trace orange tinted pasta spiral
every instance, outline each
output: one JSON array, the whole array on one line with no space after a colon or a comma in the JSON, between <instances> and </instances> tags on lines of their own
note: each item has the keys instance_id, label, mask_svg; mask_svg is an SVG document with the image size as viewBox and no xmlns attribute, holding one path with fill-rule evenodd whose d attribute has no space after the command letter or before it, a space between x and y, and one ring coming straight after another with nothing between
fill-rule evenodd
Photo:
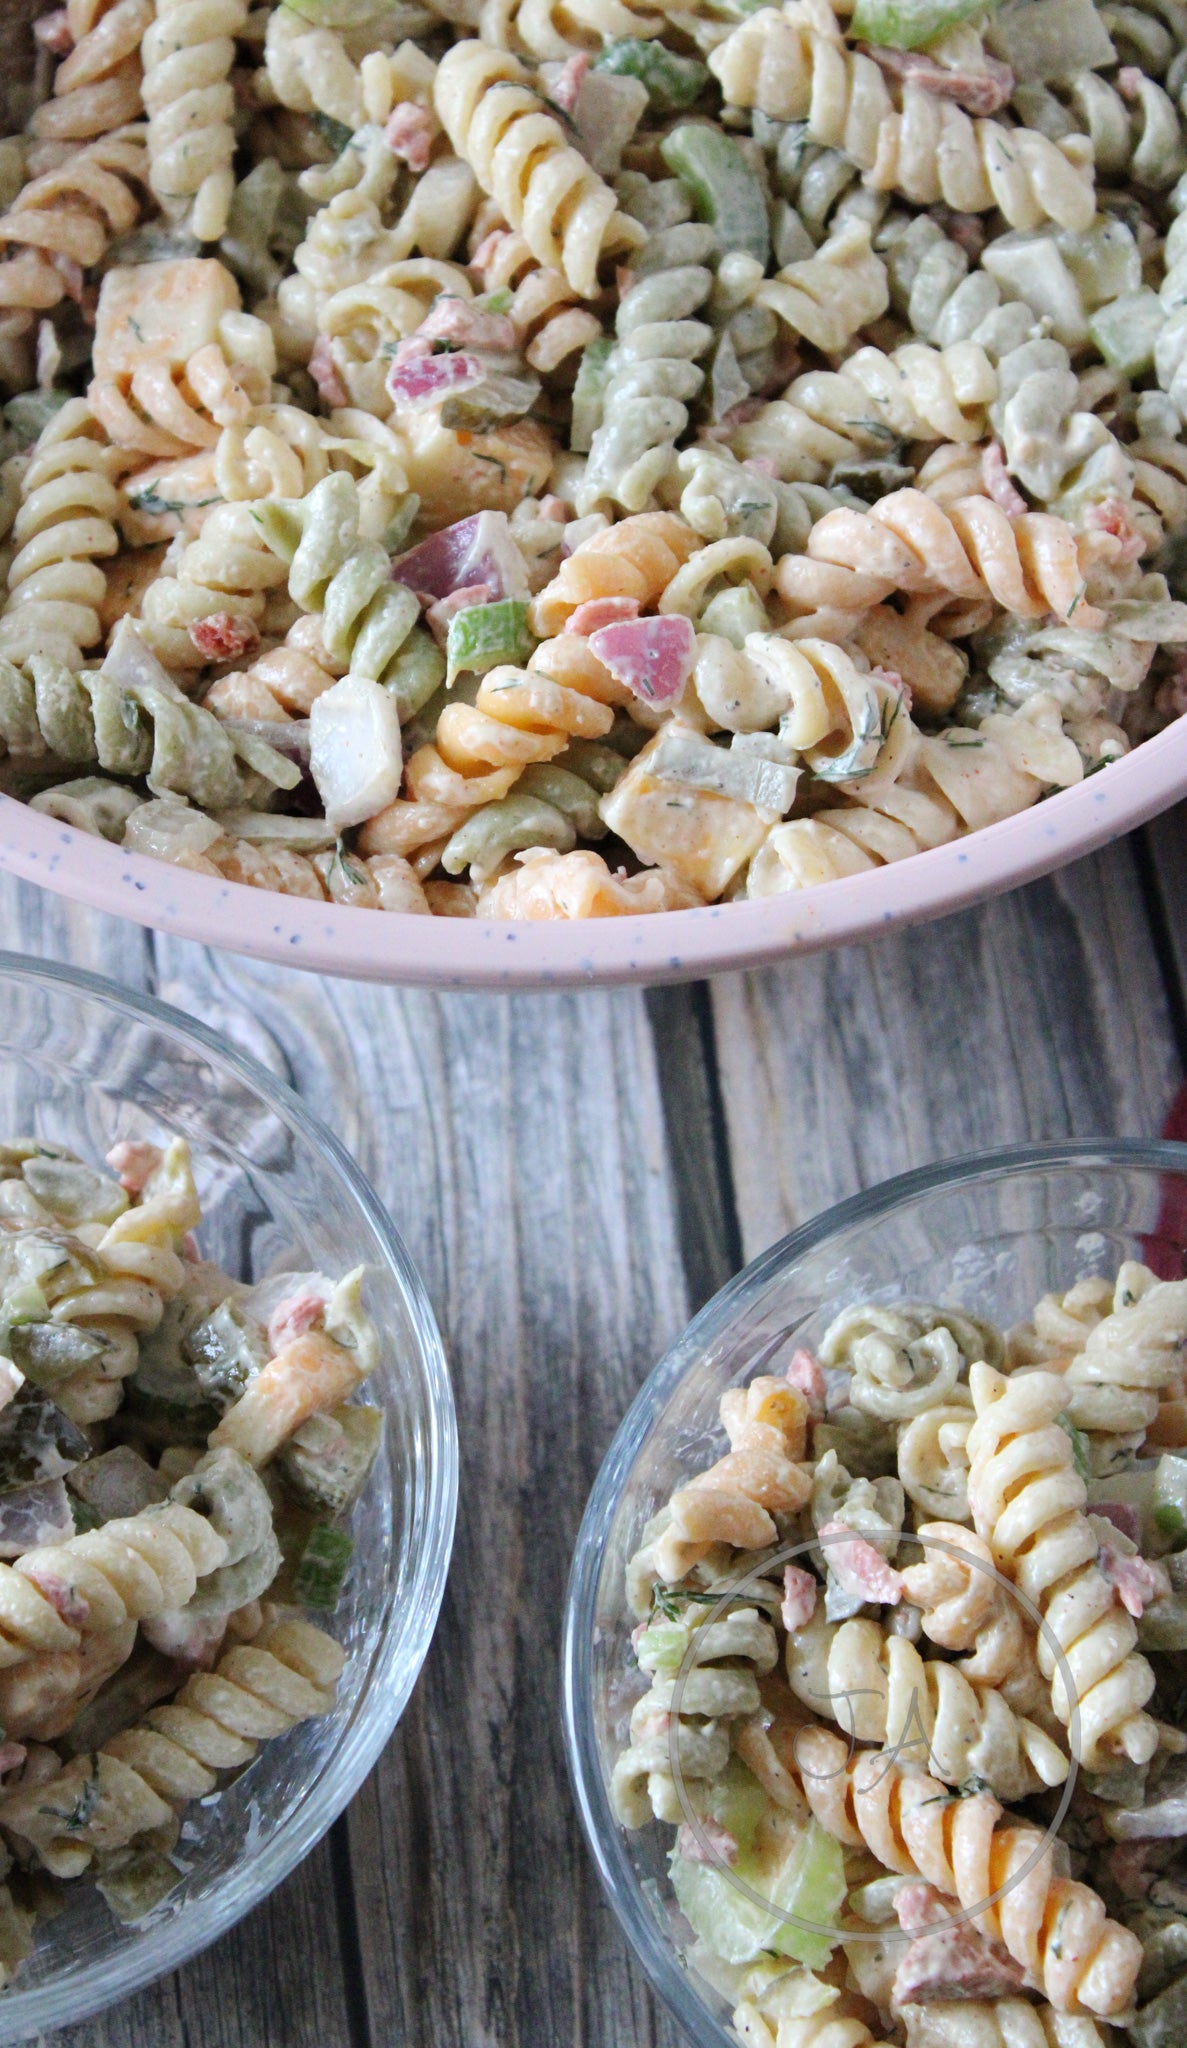
<instances>
[{"instance_id":1,"label":"orange tinted pasta spiral","mask_svg":"<svg viewBox=\"0 0 1187 2048\"><path fill-rule=\"evenodd\" d=\"M673 577L700 545L700 537L673 514L645 513L629 517L590 536L563 563L557 575L534 599L529 619L534 631L545 637L561 632L577 606L596 597L623 596L635 599L644 610L654 606Z\"/></svg>"},{"instance_id":2,"label":"orange tinted pasta spiral","mask_svg":"<svg viewBox=\"0 0 1187 2048\"><path fill-rule=\"evenodd\" d=\"M41 140L76 143L90 140L137 119L142 112L140 43L154 16L151 0L71 0L65 12L75 45L56 68L52 97L36 110L29 124L31 132Z\"/></svg>"}]
</instances>

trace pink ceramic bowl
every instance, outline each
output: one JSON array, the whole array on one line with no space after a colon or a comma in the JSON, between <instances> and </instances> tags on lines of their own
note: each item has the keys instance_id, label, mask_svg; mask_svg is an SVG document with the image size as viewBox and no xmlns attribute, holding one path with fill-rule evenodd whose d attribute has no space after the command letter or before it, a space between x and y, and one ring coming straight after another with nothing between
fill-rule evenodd
<instances>
[{"instance_id":1,"label":"pink ceramic bowl","mask_svg":"<svg viewBox=\"0 0 1187 2048\"><path fill-rule=\"evenodd\" d=\"M92 907L204 943L328 974L385 982L468 988L515 988L689 979L860 940L890 927L936 917L1033 879L1111 841L1187 795L1187 716L1081 784L973 835L884 868L781 897L656 915L575 922L512 923L404 916L339 907L229 884L122 851L0 796L0 867Z\"/></svg>"}]
</instances>

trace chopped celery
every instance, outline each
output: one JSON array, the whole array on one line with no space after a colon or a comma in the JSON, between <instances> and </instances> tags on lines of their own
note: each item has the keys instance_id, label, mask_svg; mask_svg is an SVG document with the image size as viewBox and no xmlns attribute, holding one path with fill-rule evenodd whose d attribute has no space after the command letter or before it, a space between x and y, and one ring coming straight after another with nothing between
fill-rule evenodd
<instances>
[{"instance_id":1,"label":"chopped celery","mask_svg":"<svg viewBox=\"0 0 1187 2048\"><path fill-rule=\"evenodd\" d=\"M676 1851L670 1865L673 1886L680 1907L699 1937L723 1960L741 1966L772 1950L815 1970L826 1964L840 1935L832 1930L846 1893L841 1847L811 1819L781 1861L773 1863L770 1850L740 1843L738 1861L729 1869L688 1861ZM731 1881L735 1876L767 1903L761 1905ZM786 1917L790 1913L810 1926L794 1926Z\"/></svg>"},{"instance_id":2,"label":"chopped celery","mask_svg":"<svg viewBox=\"0 0 1187 2048\"><path fill-rule=\"evenodd\" d=\"M424 708L444 680L446 669L444 657L429 633L418 627L411 633L396 657L394 665L388 672L385 685L395 698L401 726L405 724Z\"/></svg>"},{"instance_id":3,"label":"chopped celery","mask_svg":"<svg viewBox=\"0 0 1187 2048\"><path fill-rule=\"evenodd\" d=\"M1120 297L1098 308L1089 320L1089 332L1106 363L1126 376L1135 378L1148 372L1153 366L1155 343L1166 320L1166 313L1157 293L1147 287Z\"/></svg>"},{"instance_id":4,"label":"chopped celery","mask_svg":"<svg viewBox=\"0 0 1187 2048\"><path fill-rule=\"evenodd\" d=\"M1074 1465L1077 1475L1087 1483L1093 1476L1087 1440L1083 1432L1064 1414L1055 1418L1071 1442Z\"/></svg>"},{"instance_id":5,"label":"chopped celery","mask_svg":"<svg viewBox=\"0 0 1187 2048\"><path fill-rule=\"evenodd\" d=\"M347 1532L328 1522L318 1522L310 1530L291 1578L292 1597L299 1605L320 1610L332 1610L338 1604L347 1570L354 1550L353 1540Z\"/></svg>"},{"instance_id":6,"label":"chopped celery","mask_svg":"<svg viewBox=\"0 0 1187 2048\"><path fill-rule=\"evenodd\" d=\"M69 401L71 394L65 391L32 391L18 394L3 406L3 416L5 423L24 445L29 445L37 439L51 417Z\"/></svg>"},{"instance_id":7,"label":"chopped celery","mask_svg":"<svg viewBox=\"0 0 1187 2048\"><path fill-rule=\"evenodd\" d=\"M1081 73L1112 65L1117 57L1105 21L1093 0L1025 0L1025 4L1005 6L991 22L986 40L991 51L1010 66L1019 82L1067 79Z\"/></svg>"},{"instance_id":8,"label":"chopped celery","mask_svg":"<svg viewBox=\"0 0 1187 2048\"><path fill-rule=\"evenodd\" d=\"M757 174L738 142L721 130L698 123L682 123L663 139L659 149L666 165L690 188L698 216L716 228L722 248L749 254L766 266L770 251L770 230L766 197Z\"/></svg>"},{"instance_id":9,"label":"chopped celery","mask_svg":"<svg viewBox=\"0 0 1187 2048\"><path fill-rule=\"evenodd\" d=\"M595 60L593 69L636 78L645 86L652 109L659 112L674 112L692 106L708 83L710 75L706 66L696 59L680 56L664 48L662 44L637 38L625 38L608 44Z\"/></svg>"},{"instance_id":10,"label":"chopped celery","mask_svg":"<svg viewBox=\"0 0 1187 2048\"><path fill-rule=\"evenodd\" d=\"M984 0L858 0L849 25L855 37L877 45L911 49L921 47L964 20L991 11L993 0L987 6Z\"/></svg>"},{"instance_id":11,"label":"chopped celery","mask_svg":"<svg viewBox=\"0 0 1187 2048\"><path fill-rule=\"evenodd\" d=\"M102 1526L103 1517L87 1503L71 1495L70 1507L76 1533L88 1533Z\"/></svg>"},{"instance_id":12,"label":"chopped celery","mask_svg":"<svg viewBox=\"0 0 1187 2048\"><path fill-rule=\"evenodd\" d=\"M527 660L536 644L528 626L528 604L518 599L504 599L497 602L471 606L452 615L448 626L446 687L450 686L458 673L483 674L502 663L521 664Z\"/></svg>"},{"instance_id":13,"label":"chopped celery","mask_svg":"<svg viewBox=\"0 0 1187 2048\"><path fill-rule=\"evenodd\" d=\"M689 1630L680 1624L654 1621L639 1639L636 1648L636 1655L641 1667L649 1671L678 1671L689 1644Z\"/></svg>"},{"instance_id":14,"label":"chopped celery","mask_svg":"<svg viewBox=\"0 0 1187 2048\"><path fill-rule=\"evenodd\" d=\"M574 452L587 453L592 445L593 436L602 422L604 394L610 377L610 361L614 344L609 338L604 337L590 343L583 352L572 395L572 419L570 446Z\"/></svg>"},{"instance_id":15,"label":"chopped celery","mask_svg":"<svg viewBox=\"0 0 1187 2048\"><path fill-rule=\"evenodd\" d=\"M1187 1545L1187 1458L1167 1454L1160 1458L1153 1486L1153 1521L1160 1534L1171 1539L1174 1545Z\"/></svg>"}]
</instances>

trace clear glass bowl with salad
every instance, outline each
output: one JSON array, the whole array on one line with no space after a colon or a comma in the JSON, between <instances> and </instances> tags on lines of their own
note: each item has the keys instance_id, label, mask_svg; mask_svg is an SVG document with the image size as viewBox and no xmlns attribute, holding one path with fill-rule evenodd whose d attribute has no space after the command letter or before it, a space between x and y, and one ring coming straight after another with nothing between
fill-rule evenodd
<instances>
[{"instance_id":1,"label":"clear glass bowl with salad","mask_svg":"<svg viewBox=\"0 0 1187 2048\"><path fill-rule=\"evenodd\" d=\"M344 1149L280 1082L189 1018L89 975L0 953L0 1379L0 1553L9 1588L17 1567L82 1631L81 1658L92 1642L129 1648L63 1599L60 1563L81 1532L127 1530L137 1515L198 1543L180 1625L168 1599L123 1626L136 1645L75 1716L24 1701L29 1734L0 1750L6 1820L6 1930L21 1929L20 1960L0 1994L0 2044L74 2024L187 1960L255 1906L311 1849L358 1788L398 1722L427 1650L448 1570L456 1501L456 1424L446 1362L426 1292L386 1212ZM328 1665L328 1689L297 1687L299 1722L217 1776L216 1795L161 1802L135 1788L164 1834L113 1854L92 1842L97 1774L75 1828L45 1841L45 1801L125 1744L126 1769L144 1770L142 1728L183 1727L172 1702L188 1665L196 1681L180 1705L201 1699L204 1671L258 1672L292 1640ZM118 1316L66 1321L52 1307L63 1271L101 1288L119 1311L150 1281L166 1295L165 1318L128 1348ZM241 1561L213 1530L246 1492L268 1527ZM46 1869L67 1879L91 1858L85 1876L61 1885L52 1918L26 1914L29 1871L44 1891ZM52 1672L53 1659L12 1666L11 1618L2 1685ZM145 1217L179 1198L173 1249ZM328 1360L327 1400L301 1423L298 1410ZM34 1766L51 1774L46 1790L23 1799L20 1778ZM37 1529L23 1536L17 1520L31 1504ZM60 1568L38 1570L32 1543ZM221 1642L205 1653L200 1638L208 1625Z\"/></svg>"},{"instance_id":2,"label":"clear glass bowl with salad","mask_svg":"<svg viewBox=\"0 0 1187 2048\"><path fill-rule=\"evenodd\" d=\"M1111 1303L1118 1269L1179 1281L1187 1272L1187 1146L1119 1141L998 1151L913 1172L853 1198L803 1226L752 1263L708 1304L646 1381L607 1452L578 1537L567 1600L562 1699L571 1777L586 1837L611 1902L654 1987L698 2048L813 2038L832 2018L830 1981L848 1985L834 2011L846 2039L868 2040L855 1991L876 1989L821 1929L850 1927L907 1880L887 1877L847 1896L841 1850L816 1819L788 1828L740 1757L738 1736L707 1800L697 1796L697 1745L742 1709L728 1695L771 1667L756 1638L780 1627L780 1599L818 1573L807 1604L831 1639L838 1617L870 1614L815 1556L799 1555L788 1581L762 1582L763 1551L740 1597L694 1590L714 1558L681 1578L693 1522L667 1522L666 1540L687 1544L673 1567L656 1571L671 1496L738 1446L734 1421L760 1386L768 1418L788 1385L809 1386L810 1361L835 1354L823 1340L860 1306L935 1305L931 1325L958 1308L952 1327L965 1350L1027 1323L1040 1299L1087 1282L1083 1296ZM1064 1423L1097 1531L1134 1525L1142 1557L1154 1557L1164 1598L1138 1625L1140 1648L1178 1665L1187 1646L1187 1449L1174 1406L1149 1433L1097 1440ZM1171 1930L1136 1928L1146 1954L1129 2013L1135 2042L1177 2038L1187 2011L1187 1916L1170 1911ZM1173 1754L1105 1788L1126 1835L1125 1808L1160 1798L1187 1814L1187 1762ZM656 1684L698 1678L717 1686L716 1700L670 1697L683 1761L670 1778L664 1721L632 1725L632 1711ZM893 1462L895 1426L832 1412L834 1374L825 1371L819 1413L844 1455L844 1427L888 1435ZM816 1550L825 1552L815 1500L799 1516L773 1514L781 1556L814 1517ZM797 1688L786 1605L774 1684ZM632 1783L627 1752L642 1759L649 1741L658 1777ZM876 1575L885 1558L911 1562L871 1528L883 1556L857 1543ZM702 1655L686 1646L703 1624L717 1624L720 1646ZM907 2041L930 2041L927 2006L916 2006ZM813 1485L821 1480L821 1422L808 1436ZM856 1626L908 1634L888 1610ZM874 2038L901 2039L886 2023L866 2004ZM1183 1713L1154 1699L1151 1709L1177 1728ZM874 1450L855 1471L892 1471ZM925 1496L933 1522L945 1507L943 1493ZM657 1784L672 1811L654 1819ZM1175 1844L1153 1845L1164 1861ZM1086 1777L1094 1800L1103 1781ZM1136 1548L1114 1532L1118 1551Z\"/></svg>"}]
</instances>

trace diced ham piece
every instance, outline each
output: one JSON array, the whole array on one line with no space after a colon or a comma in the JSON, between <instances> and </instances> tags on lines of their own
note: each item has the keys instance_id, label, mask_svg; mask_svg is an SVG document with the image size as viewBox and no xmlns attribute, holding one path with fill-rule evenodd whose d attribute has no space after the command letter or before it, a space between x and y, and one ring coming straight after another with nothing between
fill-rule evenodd
<instances>
[{"instance_id":1,"label":"diced ham piece","mask_svg":"<svg viewBox=\"0 0 1187 2048\"><path fill-rule=\"evenodd\" d=\"M426 612L426 621L439 645L446 646L450 619L459 611L490 603L492 599L491 586L485 583L476 583L452 592L446 597L432 602Z\"/></svg>"},{"instance_id":2,"label":"diced ham piece","mask_svg":"<svg viewBox=\"0 0 1187 2048\"><path fill-rule=\"evenodd\" d=\"M679 696L695 664L696 636L691 621L679 614L651 617L609 625L590 635L589 648L617 680L641 700L652 704L670 702Z\"/></svg>"},{"instance_id":3,"label":"diced ham piece","mask_svg":"<svg viewBox=\"0 0 1187 2048\"><path fill-rule=\"evenodd\" d=\"M555 494L548 493L539 502L539 515L542 519L557 523L567 523L574 515L574 508L566 501Z\"/></svg>"},{"instance_id":4,"label":"diced ham piece","mask_svg":"<svg viewBox=\"0 0 1187 2048\"><path fill-rule=\"evenodd\" d=\"M998 441L991 441L985 447L982 457L982 475L986 490L991 499L1012 519L1027 511L1026 500L1013 484L1007 473L1004 453Z\"/></svg>"},{"instance_id":5,"label":"diced ham piece","mask_svg":"<svg viewBox=\"0 0 1187 2048\"><path fill-rule=\"evenodd\" d=\"M911 1942L898 1965L894 1981L895 2005L946 2000L992 2000L1014 1996L1025 1981L1025 1972L998 1941L987 1937L971 1923L930 1927Z\"/></svg>"},{"instance_id":6,"label":"diced ham piece","mask_svg":"<svg viewBox=\"0 0 1187 2048\"><path fill-rule=\"evenodd\" d=\"M163 1156L161 1149L154 1144L138 1141L120 1141L106 1154L106 1163L117 1176L126 1193L133 1196L141 1194L151 1175L160 1167Z\"/></svg>"},{"instance_id":7,"label":"diced ham piece","mask_svg":"<svg viewBox=\"0 0 1187 2048\"><path fill-rule=\"evenodd\" d=\"M1128 504L1116 497L1086 506L1083 523L1088 531L1107 535L1115 539L1119 545L1110 557L1114 561L1129 562L1138 560L1145 549L1146 540L1134 523L1131 509Z\"/></svg>"},{"instance_id":8,"label":"diced ham piece","mask_svg":"<svg viewBox=\"0 0 1187 2048\"><path fill-rule=\"evenodd\" d=\"M819 1531L822 1552L829 1570L843 1592L863 1600L891 1606L897 1605L903 1597L902 1576L888 1564L870 1542L856 1534L841 1520L832 1520L823 1525Z\"/></svg>"},{"instance_id":9,"label":"diced ham piece","mask_svg":"<svg viewBox=\"0 0 1187 2048\"><path fill-rule=\"evenodd\" d=\"M282 1300L272 1312L267 1325L267 1332L270 1350L273 1355L313 1328L323 1326L326 1305L323 1297L308 1290L304 1290Z\"/></svg>"},{"instance_id":10,"label":"diced ham piece","mask_svg":"<svg viewBox=\"0 0 1187 2048\"><path fill-rule=\"evenodd\" d=\"M826 1411L826 1384L823 1372L814 1355L805 1348L799 1348L793 1354L784 1374L788 1383L804 1394L813 1419L822 1419Z\"/></svg>"},{"instance_id":11,"label":"diced ham piece","mask_svg":"<svg viewBox=\"0 0 1187 2048\"><path fill-rule=\"evenodd\" d=\"M254 655L260 646L259 630L252 619L220 611L195 622L189 628L189 636L196 650L208 661L242 660Z\"/></svg>"},{"instance_id":12,"label":"diced ham piece","mask_svg":"<svg viewBox=\"0 0 1187 2048\"><path fill-rule=\"evenodd\" d=\"M472 349L500 353L514 353L518 344L514 324L508 315L493 313L455 295L441 294L417 329L413 339L431 342L445 340L462 350Z\"/></svg>"},{"instance_id":13,"label":"diced ham piece","mask_svg":"<svg viewBox=\"0 0 1187 2048\"><path fill-rule=\"evenodd\" d=\"M64 56L74 48L74 38L69 25L68 11L64 7L43 16L33 24L34 38L44 47L56 55Z\"/></svg>"},{"instance_id":14,"label":"diced ham piece","mask_svg":"<svg viewBox=\"0 0 1187 2048\"><path fill-rule=\"evenodd\" d=\"M638 599L622 596L586 600L569 618L567 630L582 635L589 635L607 626L633 620L639 616L640 606Z\"/></svg>"},{"instance_id":15,"label":"diced ham piece","mask_svg":"<svg viewBox=\"0 0 1187 2048\"><path fill-rule=\"evenodd\" d=\"M506 513L487 511L471 515L435 533L392 563L393 578L432 600L445 597L455 590L483 582L490 587L493 602L506 598L526 600L530 594L525 560L511 534Z\"/></svg>"},{"instance_id":16,"label":"diced ham piece","mask_svg":"<svg viewBox=\"0 0 1187 2048\"><path fill-rule=\"evenodd\" d=\"M563 65L552 83L548 96L554 104L570 115L574 112L583 80L590 67L590 58L586 52L575 52Z\"/></svg>"},{"instance_id":17,"label":"diced ham piece","mask_svg":"<svg viewBox=\"0 0 1187 2048\"><path fill-rule=\"evenodd\" d=\"M1141 1519L1134 1504L1123 1502L1092 1503L1090 1511L1092 1515L1108 1521L1137 1548L1141 1546Z\"/></svg>"},{"instance_id":18,"label":"diced ham piece","mask_svg":"<svg viewBox=\"0 0 1187 2048\"><path fill-rule=\"evenodd\" d=\"M458 350L437 354L419 355L411 359L394 360L386 381L388 393L396 403L415 410L437 404L446 394L469 388L482 382L486 374L485 367L478 357Z\"/></svg>"},{"instance_id":19,"label":"diced ham piece","mask_svg":"<svg viewBox=\"0 0 1187 2048\"><path fill-rule=\"evenodd\" d=\"M1104 1576L1116 1590L1123 1606L1134 1618L1140 1618L1147 1604L1170 1594L1170 1581L1165 1569L1138 1556L1124 1556L1110 1544L1101 1543L1098 1561Z\"/></svg>"},{"instance_id":20,"label":"diced ham piece","mask_svg":"<svg viewBox=\"0 0 1187 2048\"><path fill-rule=\"evenodd\" d=\"M1118 71L1115 82L1118 92L1126 99L1136 99L1145 83L1145 75L1138 66L1123 66Z\"/></svg>"},{"instance_id":21,"label":"diced ham piece","mask_svg":"<svg viewBox=\"0 0 1187 2048\"><path fill-rule=\"evenodd\" d=\"M686 1824L679 1827L676 1844L677 1854L686 1861L714 1867L736 1864L739 1856L739 1843L726 1828L709 1817L699 1819L696 1831Z\"/></svg>"},{"instance_id":22,"label":"diced ham piece","mask_svg":"<svg viewBox=\"0 0 1187 2048\"><path fill-rule=\"evenodd\" d=\"M1015 77L1009 66L986 55L976 67L947 67L923 51L863 45L863 52L891 74L936 96L953 100L971 114L980 117L990 116L1007 104L1014 91Z\"/></svg>"},{"instance_id":23,"label":"diced ham piece","mask_svg":"<svg viewBox=\"0 0 1187 2048\"><path fill-rule=\"evenodd\" d=\"M391 153L418 174L426 170L430 161L435 129L433 119L425 108L413 102L401 102L395 106L384 127L384 140Z\"/></svg>"},{"instance_id":24,"label":"diced ham piece","mask_svg":"<svg viewBox=\"0 0 1187 2048\"><path fill-rule=\"evenodd\" d=\"M330 339L327 335L319 334L310 357L309 373L323 402L332 408L343 407L349 405L349 396L333 359Z\"/></svg>"},{"instance_id":25,"label":"diced ham piece","mask_svg":"<svg viewBox=\"0 0 1187 2048\"><path fill-rule=\"evenodd\" d=\"M901 1885L894 1895L894 1908L901 1930L915 1937L928 1929L946 1924L951 1917L951 1908L931 1885L922 1882Z\"/></svg>"},{"instance_id":26,"label":"diced ham piece","mask_svg":"<svg viewBox=\"0 0 1187 2048\"><path fill-rule=\"evenodd\" d=\"M781 1610L782 1625L789 1632L806 1627L814 1615L819 1587L816 1578L807 1571L790 1564L784 1570L784 1588Z\"/></svg>"}]
</instances>

